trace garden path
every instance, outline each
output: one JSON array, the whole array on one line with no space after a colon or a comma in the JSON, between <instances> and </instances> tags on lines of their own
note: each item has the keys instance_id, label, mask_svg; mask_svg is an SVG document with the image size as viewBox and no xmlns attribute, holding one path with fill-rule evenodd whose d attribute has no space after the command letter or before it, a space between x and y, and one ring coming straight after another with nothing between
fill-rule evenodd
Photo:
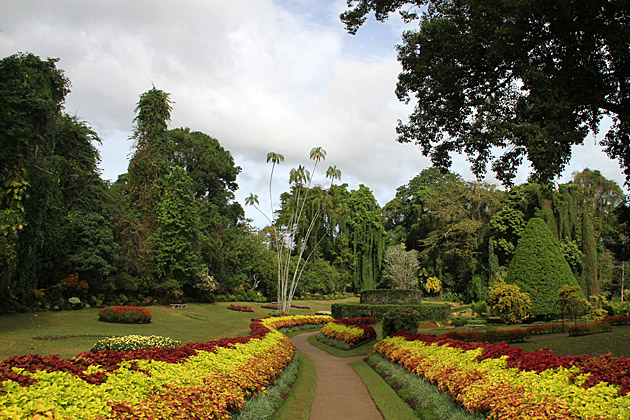
<instances>
[{"instance_id":1,"label":"garden path","mask_svg":"<svg viewBox=\"0 0 630 420\"><path fill-rule=\"evenodd\" d=\"M360 378L349 363L365 357L361 356L346 358L339 358L317 348L307 342L307 338L318 332L310 332L296 335L291 339L298 349L313 361L317 373L317 377L314 400L311 406L309 420L329 420L334 419L353 420L357 419L364 420L383 420L382 416Z\"/></svg>"}]
</instances>

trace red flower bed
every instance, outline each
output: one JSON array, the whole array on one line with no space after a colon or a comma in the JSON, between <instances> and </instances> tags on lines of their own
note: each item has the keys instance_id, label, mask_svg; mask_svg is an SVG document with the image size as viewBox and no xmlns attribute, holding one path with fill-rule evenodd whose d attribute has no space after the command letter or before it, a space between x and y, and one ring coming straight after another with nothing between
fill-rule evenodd
<instances>
[{"instance_id":1,"label":"red flower bed","mask_svg":"<svg viewBox=\"0 0 630 420\"><path fill-rule=\"evenodd\" d=\"M135 323L139 324L151 322L151 312L142 307L132 306L116 306L109 306L104 308L99 311L99 320L101 321L117 323Z\"/></svg>"},{"instance_id":2,"label":"red flower bed","mask_svg":"<svg viewBox=\"0 0 630 420\"><path fill-rule=\"evenodd\" d=\"M227 309L244 312L253 312L252 308L247 306L242 306L231 304L231 305L227 307Z\"/></svg>"},{"instance_id":3,"label":"red flower bed","mask_svg":"<svg viewBox=\"0 0 630 420\"><path fill-rule=\"evenodd\" d=\"M375 318L371 317L360 317L356 318L345 318L333 321L333 322L344 325L363 325L376 324L376 322Z\"/></svg>"}]
</instances>

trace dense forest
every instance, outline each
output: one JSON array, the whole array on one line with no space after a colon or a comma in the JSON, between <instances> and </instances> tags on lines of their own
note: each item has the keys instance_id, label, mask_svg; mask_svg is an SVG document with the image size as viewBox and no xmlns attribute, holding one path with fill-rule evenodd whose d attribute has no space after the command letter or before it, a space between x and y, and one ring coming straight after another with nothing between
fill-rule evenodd
<instances>
[{"instance_id":1,"label":"dense forest","mask_svg":"<svg viewBox=\"0 0 630 420\"><path fill-rule=\"evenodd\" d=\"M326 295L397 286L385 273L387 249L402 247L417 258L417 276L414 287L426 290L425 283L434 277L441 281L441 297L468 302L487 300L489 287L507 275L507 270L528 220L540 217L559 242L563 254L585 296L621 296L630 220L630 207L620 186L591 169L576 173L570 183L560 185L531 182L504 190L483 182L465 181L459 174L429 167L397 189L395 197L381 208L367 185L352 191L347 184L311 185L299 221L290 217L295 195L306 187L296 183L280 196L281 204L273 218L274 225L258 230L251 226L235 196L239 169L229 151L210 135L187 128L169 128L171 105L169 94L156 88L140 94L134 119L133 146L128 168L114 183L102 180L99 169L98 134L85 122L64 112L64 101L71 84L53 59L43 60L31 54L17 54L0 60L0 178L0 312L61 309L78 305L135 304L227 300L275 300L278 276L273 232L297 224L296 242L306 237L304 257L308 256L296 296Z\"/></svg>"}]
</instances>

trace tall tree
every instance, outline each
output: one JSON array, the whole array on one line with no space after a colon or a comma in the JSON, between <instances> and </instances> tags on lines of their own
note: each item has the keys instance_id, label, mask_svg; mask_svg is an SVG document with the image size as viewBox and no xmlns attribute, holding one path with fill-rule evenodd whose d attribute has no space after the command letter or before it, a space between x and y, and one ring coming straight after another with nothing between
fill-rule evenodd
<instances>
[{"instance_id":1,"label":"tall tree","mask_svg":"<svg viewBox=\"0 0 630 420\"><path fill-rule=\"evenodd\" d=\"M325 160L326 152L322 147L313 147L310 152L309 157L314 163L311 171L300 165L290 171L289 180L291 187L291 193L283 199L283 207L279 212L279 216L273 220L271 216L264 213L258 206L258 195L251 194L246 200L246 205L252 205L267 218L273 228L272 233L274 245L277 253L278 281L277 295L278 309L286 313L290 311L292 300L299 285L307 263L312 256L320 240L307 252L310 240L324 207L322 201L317 205L313 214L307 218L308 210L306 206L309 201L309 196L312 192L311 186L313 181L313 177L320 161ZM272 169L269 182L270 198L275 165L284 160L282 155L272 152L267 154L267 162L272 162ZM330 167L326 174L332 180L340 178L340 171Z\"/></svg>"},{"instance_id":2,"label":"tall tree","mask_svg":"<svg viewBox=\"0 0 630 420\"><path fill-rule=\"evenodd\" d=\"M627 3L623 0L584 0L563 4L539 0L529 2L472 0L348 0L349 9L340 16L350 33L354 34L372 11L381 22L397 9L407 22L419 20L419 28L403 32L403 44L398 47L398 58L402 65L396 92L399 99L407 103L418 99L407 123L398 123L398 142L416 142L437 166L444 168L451 165L451 152L465 152L471 161L473 173L482 177L489 162L502 183L510 185L525 156L532 165L532 177L543 182L551 180L562 172L571 157L571 147L582 143L589 132L597 132L602 116L610 117L613 123L601 144L611 158L618 159L630 182L630 53L630 22L627 18ZM495 158L498 149L505 153Z\"/></svg>"},{"instance_id":3,"label":"tall tree","mask_svg":"<svg viewBox=\"0 0 630 420\"><path fill-rule=\"evenodd\" d=\"M546 316L551 314L558 313L558 292L564 285L579 286L567 262L563 257L558 241L553 236L546 223L541 218L532 218L528 222L519 241L513 258L510 263L506 283L518 285L522 291L529 294L532 302L531 315L536 316Z\"/></svg>"}]
</instances>

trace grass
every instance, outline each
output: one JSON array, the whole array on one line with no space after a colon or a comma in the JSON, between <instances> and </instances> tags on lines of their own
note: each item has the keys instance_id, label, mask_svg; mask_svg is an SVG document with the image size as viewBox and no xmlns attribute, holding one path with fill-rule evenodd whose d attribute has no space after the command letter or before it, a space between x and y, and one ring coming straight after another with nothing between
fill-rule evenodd
<instances>
[{"instance_id":1,"label":"grass","mask_svg":"<svg viewBox=\"0 0 630 420\"><path fill-rule=\"evenodd\" d=\"M199 304L191 303L184 309L174 309L167 306L151 306L146 308L152 312L152 322L148 324L117 324L98 321L98 308L70 311L29 313L0 316L0 360L19 355L32 354L48 355L57 354L64 359L89 350L99 338L90 336L156 335L169 337L184 342L201 342L250 334L249 326L251 319L265 317L271 310L260 308L261 304L242 302L224 302L212 304ZM332 303L356 300L356 297L337 301L295 301L300 304L308 305L312 308L308 310L293 309L290 314L311 314L317 311L330 309ZM231 311L226 309L231 303L250 306L255 311L250 313ZM58 340L42 340L35 337L66 337Z\"/></svg>"},{"instance_id":2,"label":"grass","mask_svg":"<svg viewBox=\"0 0 630 420\"><path fill-rule=\"evenodd\" d=\"M297 351L299 359L299 373L297 379L294 384L285 401L276 414L273 420L308 420L310 412L310 408L314 397L316 381L316 371L313 362L301 352Z\"/></svg>"},{"instance_id":3,"label":"grass","mask_svg":"<svg viewBox=\"0 0 630 420\"><path fill-rule=\"evenodd\" d=\"M409 405L402 401L393 389L371 368L362 360L358 360L349 364L357 373L367 388L371 396L384 418L388 420L405 420L417 418L414 412Z\"/></svg>"}]
</instances>

